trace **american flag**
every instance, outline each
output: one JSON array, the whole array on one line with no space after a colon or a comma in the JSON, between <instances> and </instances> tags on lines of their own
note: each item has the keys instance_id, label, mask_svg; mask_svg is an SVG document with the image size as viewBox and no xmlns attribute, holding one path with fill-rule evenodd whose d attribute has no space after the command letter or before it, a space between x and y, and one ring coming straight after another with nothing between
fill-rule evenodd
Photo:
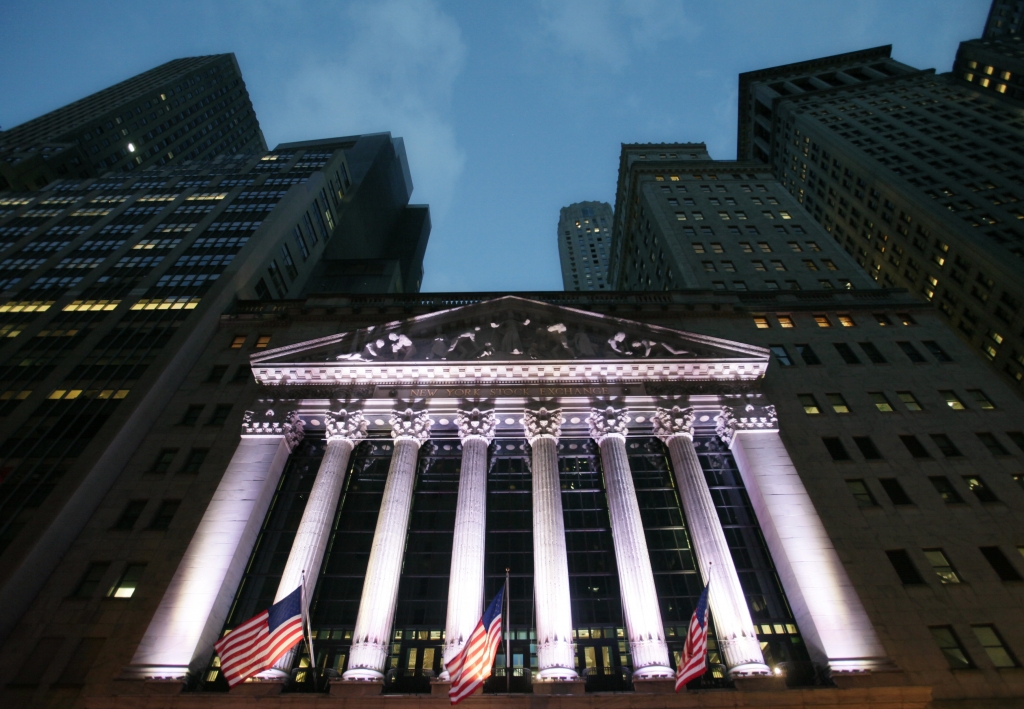
<instances>
[{"instance_id":1,"label":"american flag","mask_svg":"<svg viewBox=\"0 0 1024 709\"><path fill-rule=\"evenodd\" d=\"M445 666L453 680L448 694L452 705L456 705L470 695L490 677L496 653L502 639L502 603L505 589L503 587L487 607L480 621L470 636L462 651Z\"/></svg>"},{"instance_id":2,"label":"american flag","mask_svg":"<svg viewBox=\"0 0 1024 709\"><path fill-rule=\"evenodd\" d=\"M706 661L708 627L708 586L706 585L700 597L690 622L683 652L679 664L676 677L675 689L678 693L685 684L703 675L707 670Z\"/></svg>"},{"instance_id":3,"label":"american flag","mask_svg":"<svg viewBox=\"0 0 1024 709\"><path fill-rule=\"evenodd\" d=\"M280 601L240 625L215 644L215 648L221 660L221 669L230 687L240 683L264 670L272 667L276 661L303 639L303 619L300 586Z\"/></svg>"}]
</instances>

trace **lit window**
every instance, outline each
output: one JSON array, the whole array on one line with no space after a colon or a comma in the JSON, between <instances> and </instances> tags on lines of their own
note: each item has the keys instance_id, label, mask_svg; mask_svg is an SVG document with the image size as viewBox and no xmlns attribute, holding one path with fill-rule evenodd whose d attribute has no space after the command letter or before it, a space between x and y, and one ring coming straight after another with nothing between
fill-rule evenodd
<instances>
[{"instance_id":1,"label":"lit window","mask_svg":"<svg viewBox=\"0 0 1024 709\"><path fill-rule=\"evenodd\" d=\"M874 313L874 316L877 322L880 326L885 327L891 325L891 322L887 315L883 313Z\"/></svg>"},{"instance_id":2,"label":"lit window","mask_svg":"<svg viewBox=\"0 0 1024 709\"><path fill-rule=\"evenodd\" d=\"M972 629L978 641L983 647L991 662L997 667L1001 668L1018 666L1018 662L1010 653L993 625L972 625Z\"/></svg>"},{"instance_id":3,"label":"lit window","mask_svg":"<svg viewBox=\"0 0 1024 709\"><path fill-rule=\"evenodd\" d=\"M701 254L705 253L705 246L701 243L693 243L692 246L695 253Z\"/></svg>"},{"instance_id":4,"label":"lit window","mask_svg":"<svg viewBox=\"0 0 1024 709\"><path fill-rule=\"evenodd\" d=\"M793 252L802 252L802 249L799 243L794 241L788 242L788 244Z\"/></svg>"},{"instance_id":5,"label":"lit window","mask_svg":"<svg viewBox=\"0 0 1024 709\"><path fill-rule=\"evenodd\" d=\"M891 404L883 392L869 392L870 397L877 410L881 412L894 412Z\"/></svg>"},{"instance_id":6,"label":"lit window","mask_svg":"<svg viewBox=\"0 0 1024 709\"><path fill-rule=\"evenodd\" d=\"M838 393L832 393L830 394L826 394L827 398L835 413L844 414L850 413L850 408L842 395Z\"/></svg>"},{"instance_id":7,"label":"lit window","mask_svg":"<svg viewBox=\"0 0 1024 709\"><path fill-rule=\"evenodd\" d=\"M795 327L795 324L791 316L785 315L779 315L778 318L780 326L785 329L791 329Z\"/></svg>"},{"instance_id":8,"label":"lit window","mask_svg":"<svg viewBox=\"0 0 1024 709\"><path fill-rule=\"evenodd\" d=\"M930 565L943 584L960 584L962 580L944 553L941 549L925 549L923 552Z\"/></svg>"},{"instance_id":9,"label":"lit window","mask_svg":"<svg viewBox=\"0 0 1024 709\"><path fill-rule=\"evenodd\" d=\"M951 409L961 411L966 409L961 400L956 395L954 391L950 390L942 390L938 393L942 395L947 404Z\"/></svg>"},{"instance_id":10,"label":"lit window","mask_svg":"<svg viewBox=\"0 0 1024 709\"><path fill-rule=\"evenodd\" d=\"M974 666L963 647L950 626L930 627L931 633L939 648L945 657L951 669L968 669Z\"/></svg>"},{"instance_id":11,"label":"lit window","mask_svg":"<svg viewBox=\"0 0 1024 709\"><path fill-rule=\"evenodd\" d=\"M780 216L785 220L789 220L792 218L788 211L780 211Z\"/></svg>"},{"instance_id":12,"label":"lit window","mask_svg":"<svg viewBox=\"0 0 1024 709\"><path fill-rule=\"evenodd\" d=\"M755 316L754 319L755 324L758 329L766 329L770 328L770 324L767 317L759 316Z\"/></svg>"},{"instance_id":13,"label":"lit window","mask_svg":"<svg viewBox=\"0 0 1024 709\"><path fill-rule=\"evenodd\" d=\"M995 494L991 491L979 476L963 476L963 480L968 487L976 496L981 502L1000 502Z\"/></svg>"},{"instance_id":14,"label":"lit window","mask_svg":"<svg viewBox=\"0 0 1024 709\"><path fill-rule=\"evenodd\" d=\"M994 410L995 406L982 390L968 390L968 392L981 409L986 410Z\"/></svg>"},{"instance_id":15,"label":"lit window","mask_svg":"<svg viewBox=\"0 0 1024 709\"><path fill-rule=\"evenodd\" d=\"M721 243L717 242L712 242L711 247L712 251L719 254L724 253L724 249Z\"/></svg>"},{"instance_id":16,"label":"lit window","mask_svg":"<svg viewBox=\"0 0 1024 709\"><path fill-rule=\"evenodd\" d=\"M236 335L232 340L230 347L233 349L239 349L243 347L246 340L247 339L245 335Z\"/></svg>"},{"instance_id":17,"label":"lit window","mask_svg":"<svg viewBox=\"0 0 1024 709\"><path fill-rule=\"evenodd\" d=\"M826 315L815 315L814 318L819 328L828 328L833 326Z\"/></svg>"},{"instance_id":18,"label":"lit window","mask_svg":"<svg viewBox=\"0 0 1024 709\"><path fill-rule=\"evenodd\" d=\"M260 335L257 339L254 349L264 349L268 346L271 339L271 335Z\"/></svg>"},{"instance_id":19,"label":"lit window","mask_svg":"<svg viewBox=\"0 0 1024 709\"><path fill-rule=\"evenodd\" d=\"M812 394L799 394L798 398L806 414L811 415L819 415L821 411L815 398Z\"/></svg>"},{"instance_id":20,"label":"lit window","mask_svg":"<svg viewBox=\"0 0 1024 709\"><path fill-rule=\"evenodd\" d=\"M114 598L131 598L134 594L142 574L146 566L144 563L135 563L127 565L120 578L109 591L108 596Z\"/></svg>"},{"instance_id":21,"label":"lit window","mask_svg":"<svg viewBox=\"0 0 1024 709\"><path fill-rule=\"evenodd\" d=\"M844 315L840 314L838 317L840 324L844 327L854 327L855 323L850 315Z\"/></svg>"},{"instance_id":22,"label":"lit window","mask_svg":"<svg viewBox=\"0 0 1024 709\"><path fill-rule=\"evenodd\" d=\"M909 411L921 411L923 408L913 394L909 391L896 392L900 400Z\"/></svg>"}]
</instances>

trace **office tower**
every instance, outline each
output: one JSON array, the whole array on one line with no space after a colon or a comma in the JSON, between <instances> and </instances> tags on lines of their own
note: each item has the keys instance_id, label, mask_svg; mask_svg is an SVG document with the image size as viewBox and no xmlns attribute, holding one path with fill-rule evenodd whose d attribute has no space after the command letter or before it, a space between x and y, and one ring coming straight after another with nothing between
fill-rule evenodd
<instances>
[{"instance_id":1,"label":"office tower","mask_svg":"<svg viewBox=\"0 0 1024 709\"><path fill-rule=\"evenodd\" d=\"M396 707L424 702L423 693L448 691L441 673L510 569L510 676L506 680L504 644L485 693L564 693L563 706L663 706L682 646L693 607L709 574L712 584L710 669L685 699L695 706L800 703L804 706L926 706L932 699L992 701L1024 695L1012 668L1024 647L1024 611L1014 598L1024 564L1019 554L1023 404L947 328L933 308L899 291L822 290L476 294L319 295L286 301L239 301L220 318L219 327L56 569L0 651L0 693L9 704L78 690L103 707L190 706L285 692L290 706L369 702L383 690ZM217 638L301 583L306 573L317 669L302 647L262 681L227 689L212 647ZM230 383L238 369L251 371L244 384Z\"/></svg>"},{"instance_id":2,"label":"office tower","mask_svg":"<svg viewBox=\"0 0 1024 709\"><path fill-rule=\"evenodd\" d=\"M701 289L747 291L805 290L871 288L875 284L831 238L824 229L806 216L796 199L779 184L763 164L753 161L712 161L703 143L623 145L620 160L613 239L611 280L616 290L656 290Z\"/></svg>"},{"instance_id":3,"label":"office tower","mask_svg":"<svg viewBox=\"0 0 1024 709\"><path fill-rule=\"evenodd\" d=\"M260 301L271 313L278 301L317 292L316 270L326 264L343 273L369 261L387 265L392 291L417 290L429 225L427 208L407 205L412 187L402 140L385 133L279 145L273 152L226 157L89 180L65 180L38 193L0 195L0 233L7 257L0 261L0 344L0 413L3 417L0 471L0 595L8 612L0 626L3 636L70 545L218 331L221 315L239 298ZM218 427L231 415L231 405L190 408L177 424ZM248 367L212 371L230 388L241 388L251 377ZM252 342L233 341L233 347L267 348L276 338L270 326ZM342 281L340 290L386 292L377 281ZM193 452L186 465L199 467L203 453ZM155 468L170 466L173 456L163 453Z\"/></svg>"},{"instance_id":4,"label":"office tower","mask_svg":"<svg viewBox=\"0 0 1024 709\"><path fill-rule=\"evenodd\" d=\"M1016 35L1021 35L1024 24L1024 2L1020 0L993 0L986 22L983 34L983 39L996 39Z\"/></svg>"},{"instance_id":5,"label":"office tower","mask_svg":"<svg viewBox=\"0 0 1024 709\"><path fill-rule=\"evenodd\" d=\"M176 59L39 117L0 132L0 190L37 190L56 179L93 177L112 171L126 172L194 159L208 159L224 154L265 151L267 148L234 53Z\"/></svg>"},{"instance_id":6,"label":"office tower","mask_svg":"<svg viewBox=\"0 0 1024 709\"><path fill-rule=\"evenodd\" d=\"M966 41L960 43L954 64L953 73L954 78L969 82L976 88L980 88L1018 100L1024 98L1024 41L1018 34L1010 36Z\"/></svg>"},{"instance_id":7,"label":"office tower","mask_svg":"<svg viewBox=\"0 0 1024 709\"><path fill-rule=\"evenodd\" d=\"M569 291L605 290L609 288L608 277L609 255L611 244L612 207L607 202L577 202L561 209L558 227L558 247L564 290Z\"/></svg>"},{"instance_id":8,"label":"office tower","mask_svg":"<svg viewBox=\"0 0 1024 709\"><path fill-rule=\"evenodd\" d=\"M1024 293L1020 264L1024 254L1021 199L1024 194L1024 159L1019 148L1024 130L1016 104L998 91L977 84L977 76L988 76L983 66L971 84L963 75L935 75L933 71L910 71L885 59L889 47L869 51L879 55L872 80L818 91L801 91L801 85L814 84L821 66L838 76L847 62L862 68L864 52L825 58L741 75L739 143L769 164L777 179L876 281L885 286L902 287L935 305L951 327L997 370L1017 385L1024 379L1024 340L1021 315ZM992 81L1003 79L993 71Z\"/></svg>"}]
</instances>

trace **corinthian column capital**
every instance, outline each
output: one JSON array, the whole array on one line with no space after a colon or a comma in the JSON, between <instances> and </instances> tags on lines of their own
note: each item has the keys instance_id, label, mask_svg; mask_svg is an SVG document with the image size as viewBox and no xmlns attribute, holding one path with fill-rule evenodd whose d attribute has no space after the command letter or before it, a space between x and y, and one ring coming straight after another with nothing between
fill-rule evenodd
<instances>
[{"instance_id":1,"label":"corinthian column capital","mask_svg":"<svg viewBox=\"0 0 1024 709\"><path fill-rule=\"evenodd\" d=\"M538 439L546 437L557 441L560 436L563 419L561 409L551 409L542 408L536 411L528 410L524 411L524 427L527 438L531 445Z\"/></svg>"},{"instance_id":2,"label":"corinthian column capital","mask_svg":"<svg viewBox=\"0 0 1024 709\"><path fill-rule=\"evenodd\" d=\"M494 437L496 428L499 421L493 410L481 411L474 407L471 411L457 410L455 420L459 432L460 440L464 442L471 438L479 438L490 444Z\"/></svg>"},{"instance_id":3,"label":"corinthian column capital","mask_svg":"<svg viewBox=\"0 0 1024 709\"><path fill-rule=\"evenodd\" d=\"M693 409L675 406L670 409L658 407L651 419L653 424L653 434L667 444L674 437L683 436L692 439L693 435L693 427L695 416Z\"/></svg>"},{"instance_id":4,"label":"corinthian column capital","mask_svg":"<svg viewBox=\"0 0 1024 709\"><path fill-rule=\"evenodd\" d=\"M336 412L327 412L324 417L325 426L328 440L335 439L345 439L350 441L354 444L366 437L366 432L368 423L360 410L350 412L342 409Z\"/></svg>"},{"instance_id":5,"label":"corinthian column capital","mask_svg":"<svg viewBox=\"0 0 1024 709\"><path fill-rule=\"evenodd\" d=\"M414 411L411 407L403 411L393 410L389 420L392 430L392 436L396 441L404 439L414 441L418 446L425 442L429 439L429 432L433 422L428 411Z\"/></svg>"},{"instance_id":6,"label":"corinthian column capital","mask_svg":"<svg viewBox=\"0 0 1024 709\"><path fill-rule=\"evenodd\" d=\"M742 430L778 430L778 421L775 407L771 405L756 407L749 404L743 406L723 406L721 412L716 418L716 433L727 444L731 444L735 433Z\"/></svg>"},{"instance_id":7,"label":"corinthian column capital","mask_svg":"<svg viewBox=\"0 0 1024 709\"><path fill-rule=\"evenodd\" d=\"M257 408L246 411L243 418L241 435L246 436L283 436L286 444L291 451L304 437L304 422L295 410L290 410L288 406L296 404L294 400L261 399L256 402Z\"/></svg>"},{"instance_id":8,"label":"corinthian column capital","mask_svg":"<svg viewBox=\"0 0 1024 709\"><path fill-rule=\"evenodd\" d=\"M605 438L612 436L625 438L628 432L628 424L631 420L627 413L626 409L618 409L610 406L603 409L592 408L590 414L586 420L589 426L590 436L600 445Z\"/></svg>"}]
</instances>

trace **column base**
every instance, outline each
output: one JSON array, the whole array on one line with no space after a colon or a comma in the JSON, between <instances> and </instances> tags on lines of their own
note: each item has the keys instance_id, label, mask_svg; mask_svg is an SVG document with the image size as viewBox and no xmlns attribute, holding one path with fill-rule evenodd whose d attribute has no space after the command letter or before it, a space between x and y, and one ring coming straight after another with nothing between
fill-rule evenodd
<instances>
[{"instance_id":1,"label":"column base","mask_svg":"<svg viewBox=\"0 0 1024 709\"><path fill-rule=\"evenodd\" d=\"M728 669L728 674L730 679L734 679L750 677L772 677L772 670L767 665L757 662L750 662L745 664L737 665Z\"/></svg>"},{"instance_id":2,"label":"column base","mask_svg":"<svg viewBox=\"0 0 1024 709\"><path fill-rule=\"evenodd\" d=\"M535 681L532 685L533 694L546 695L581 695L585 693L585 681L577 679L569 680L546 680Z\"/></svg>"},{"instance_id":3,"label":"column base","mask_svg":"<svg viewBox=\"0 0 1024 709\"><path fill-rule=\"evenodd\" d=\"M649 680L670 679L674 682L676 672L669 667L663 666L652 665L635 670L632 676L633 680Z\"/></svg>"},{"instance_id":4,"label":"column base","mask_svg":"<svg viewBox=\"0 0 1024 709\"><path fill-rule=\"evenodd\" d=\"M675 682L674 678L651 677L647 678L639 678L634 675L633 680L634 691L639 694L675 694Z\"/></svg>"},{"instance_id":5,"label":"column base","mask_svg":"<svg viewBox=\"0 0 1024 709\"><path fill-rule=\"evenodd\" d=\"M331 696L350 697L355 697L374 696L382 694L383 686L383 680L343 680L331 680L329 684Z\"/></svg>"},{"instance_id":6,"label":"column base","mask_svg":"<svg viewBox=\"0 0 1024 709\"><path fill-rule=\"evenodd\" d=\"M260 682L271 682L286 683L291 680L291 675L283 670L275 668L270 668L272 669L264 670L256 675L256 680Z\"/></svg>"},{"instance_id":7,"label":"column base","mask_svg":"<svg viewBox=\"0 0 1024 709\"><path fill-rule=\"evenodd\" d=\"M343 673L342 680L349 682L383 682L384 676L381 672L370 669L351 669Z\"/></svg>"}]
</instances>

